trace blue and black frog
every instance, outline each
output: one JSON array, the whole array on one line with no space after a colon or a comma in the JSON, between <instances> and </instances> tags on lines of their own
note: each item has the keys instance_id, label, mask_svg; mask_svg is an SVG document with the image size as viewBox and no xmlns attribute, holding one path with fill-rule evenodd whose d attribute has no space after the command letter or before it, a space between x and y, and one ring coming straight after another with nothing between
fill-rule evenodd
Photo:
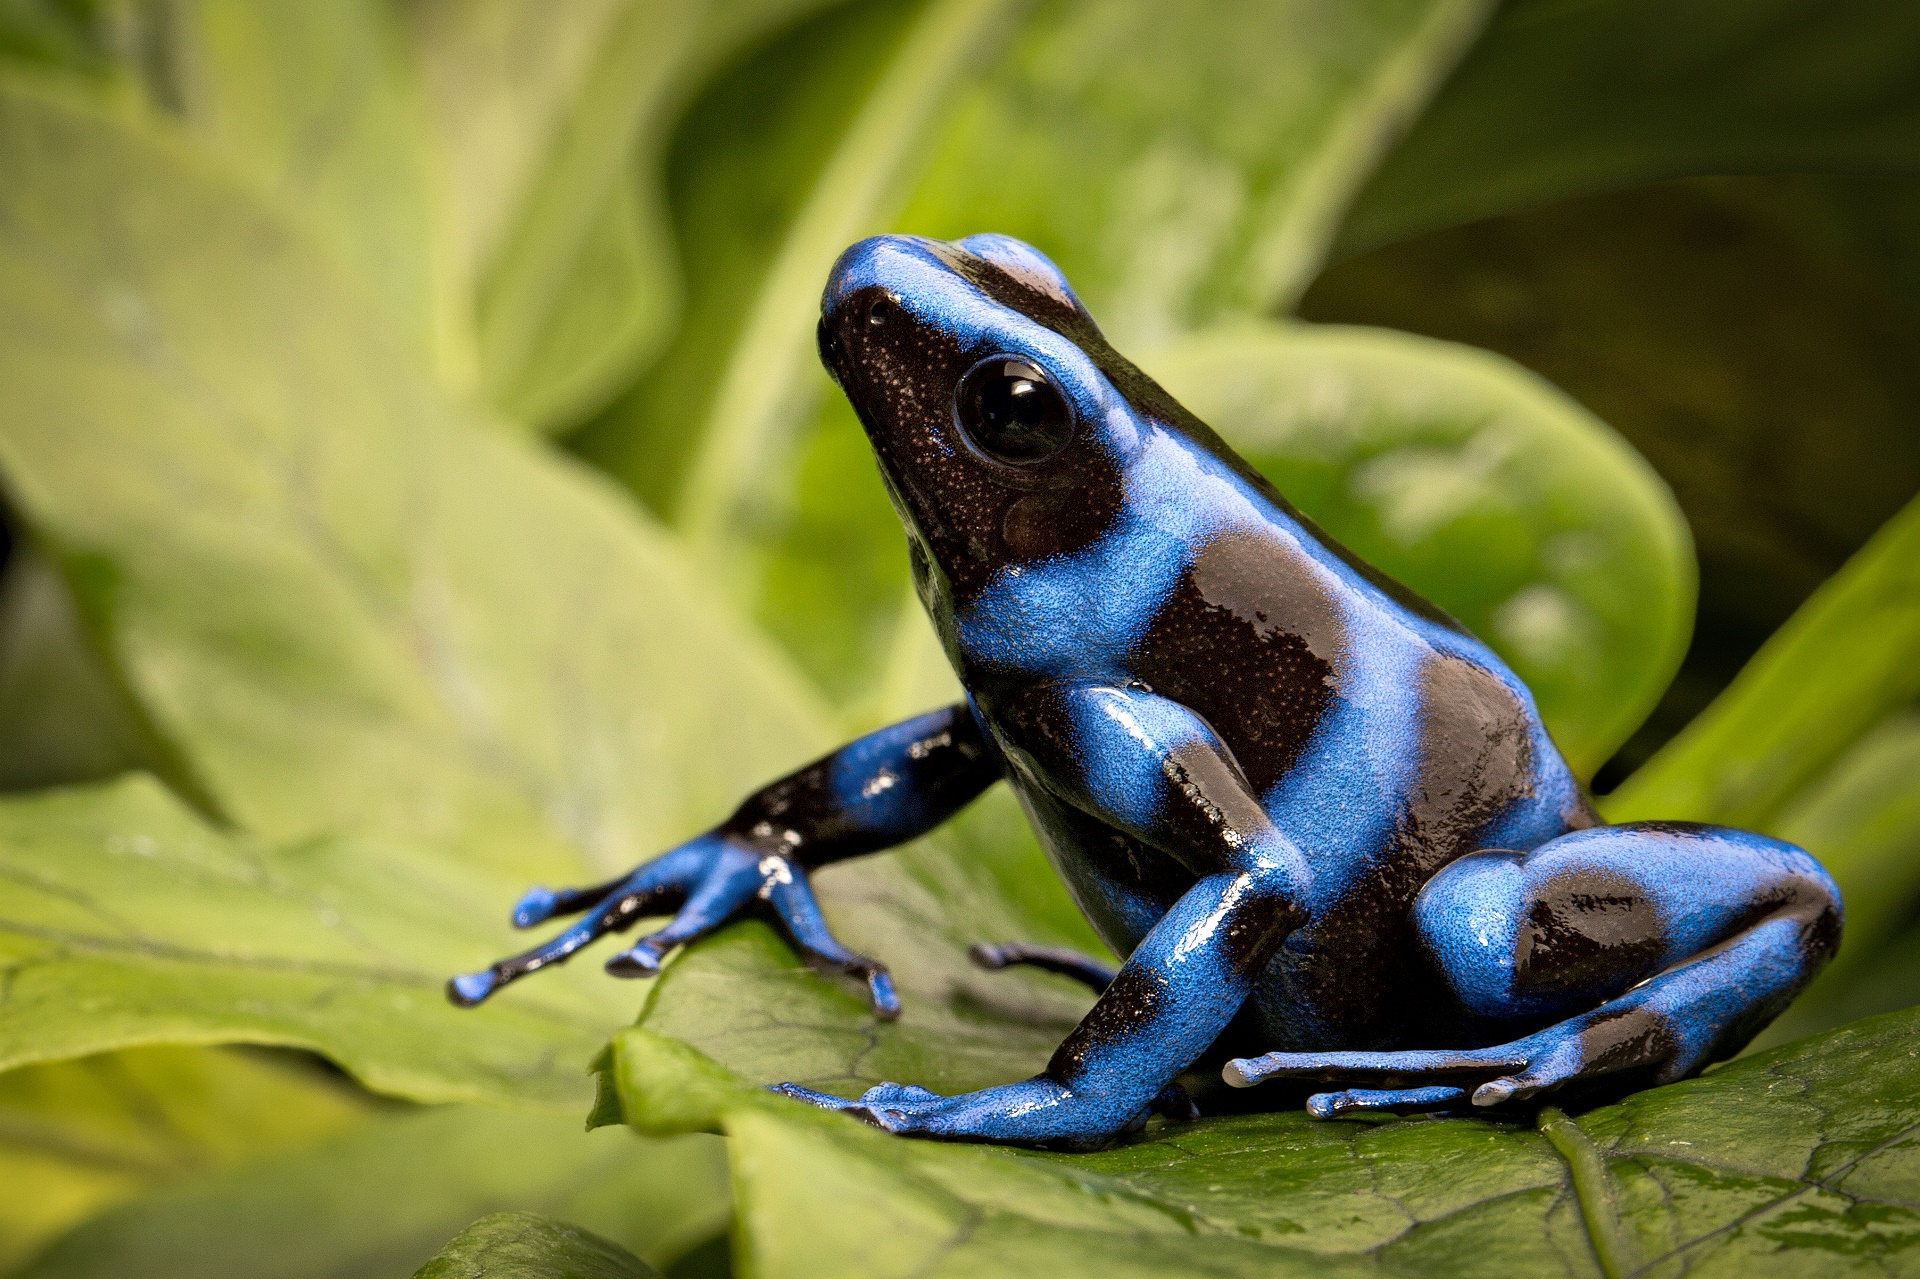
<instances>
[{"instance_id":1,"label":"blue and black frog","mask_svg":"<svg viewBox=\"0 0 1920 1279\"><path fill-rule=\"evenodd\" d=\"M834 940L807 884L810 869L905 842L944 822L991 784L1011 785L1078 905L1124 965L1013 943L974 948L983 965L1034 964L1078 978L1100 993L1092 1009L1035 1078L953 1097L887 1082L851 1102L787 1085L784 1092L901 1134L1067 1148L1094 1147L1159 1112L1191 1113L1176 1078L1200 1063L1235 1087L1318 1080L1306 1106L1313 1116L1499 1108L1553 1089L1612 1091L1684 1077L1743 1047L1837 951L1842 911L1834 883L1804 850L1753 833L1685 823L1604 824L1556 749L1526 688L1490 649L1445 614L1336 545L1210 430L1110 347L1057 268L1020 241L983 234L953 243L890 235L856 243L832 268L817 333L821 357L862 421L906 532L913 579L967 696L961 703L873 733L759 791L719 826L616 880L579 891L531 890L513 912L521 927L571 913L585 918L547 944L449 984L453 1000L468 1005L646 914L678 913L606 964L617 975L655 974L667 953L750 911L770 912L808 960L864 978L876 1016L899 1011L887 969Z\"/></svg>"}]
</instances>

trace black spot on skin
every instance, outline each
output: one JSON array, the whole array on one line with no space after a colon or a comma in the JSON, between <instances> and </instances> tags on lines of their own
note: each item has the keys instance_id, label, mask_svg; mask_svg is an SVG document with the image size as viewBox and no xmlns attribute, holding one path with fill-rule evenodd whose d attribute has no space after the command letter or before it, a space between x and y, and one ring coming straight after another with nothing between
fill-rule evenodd
<instances>
[{"instance_id":1,"label":"black spot on skin","mask_svg":"<svg viewBox=\"0 0 1920 1279\"><path fill-rule=\"evenodd\" d=\"M1532 722L1525 705L1495 674L1462 659L1431 652L1420 667L1419 764L1394 829L1370 873L1346 897L1326 908L1283 945L1277 976L1286 998L1261 1001L1269 1016L1291 1025L1287 1003L1313 1009L1315 1032L1305 1046L1378 1047L1437 1042L1459 1035L1454 1002L1442 977L1427 960L1409 923L1413 902L1429 879L1451 861L1482 847L1490 826L1533 793Z\"/></svg>"},{"instance_id":2,"label":"black spot on skin","mask_svg":"<svg viewBox=\"0 0 1920 1279\"><path fill-rule=\"evenodd\" d=\"M861 827L834 789L832 775L839 752L831 753L762 788L743 802L717 832L743 846L786 857L807 869L892 846L893 834ZM907 745L904 759L890 760L885 769L913 795L931 821L957 811L1000 776L1000 755L984 738L972 713L963 702L930 715L921 736Z\"/></svg>"},{"instance_id":3,"label":"black spot on skin","mask_svg":"<svg viewBox=\"0 0 1920 1279\"><path fill-rule=\"evenodd\" d=\"M1168 989L1155 974L1140 968L1123 968L1090 1012L1054 1053L1044 1073L1057 1081L1070 1086L1092 1056L1105 1047L1135 1033L1159 1014L1168 997Z\"/></svg>"},{"instance_id":4,"label":"black spot on skin","mask_svg":"<svg viewBox=\"0 0 1920 1279\"><path fill-rule=\"evenodd\" d=\"M1645 1009L1633 1009L1597 1020L1578 1035L1580 1056L1589 1077L1597 1077L1661 1065L1672 1060L1679 1047L1678 1040L1665 1017Z\"/></svg>"},{"instance_id":5,"label":"black spot on skin","mask_svg":"<svg viewBox=\"0 0 1920 1279\"><path fill-rule=\"evenodd\" d=\"M1263 793L1297 763L1334 698L1333 671L1346 643L1340 620L1314 573L1282 547L1251 534L1236 534L1209 541L1159 612L1129 661L1132 671L1162 694L1192 709L1210 724L1230 750L1256 796Z\"/></svg>"},{"instance_id":6,"label":"black spot on skin","mask_svg":"<svg viewBox=\"0 0 1920 1279\"><path fill-rule=\"evenodd\" d=\"M1665 924L1657 909L1632 880L1617 873L1596 869L1555 875L1547 881L1531 905L1516 940L1515 981L1518 989L1568 998L1608 998L1659 970L1664 950Z\"/></svg>"}]
</instances>

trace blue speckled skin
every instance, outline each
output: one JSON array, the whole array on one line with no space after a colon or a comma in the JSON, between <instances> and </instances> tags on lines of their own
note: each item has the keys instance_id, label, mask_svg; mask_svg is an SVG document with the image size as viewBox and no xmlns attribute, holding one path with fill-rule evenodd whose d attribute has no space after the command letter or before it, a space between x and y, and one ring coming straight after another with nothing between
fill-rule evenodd
<instances>
[{"instance_id":1,"label":"blue speckled skin","mask_svg":"<svg viewBox=\"0 0 1920 1279\"><path fill-rule=\"evenodd\" d=\"M769 910L810 960L865 977L880 1016L898 1008L884 968L836 945L806 888L806 869L915 837L1003 778L1019 797L1053 863L1123 968L1014 944L974 948L985 967L1028 962L1076 977L1102 993L1087 1017L1035 1078L954 1098L888 1083L851 1102L784 1085L783 1091L904 1135L1091 1148L1159 1113L1189 1113L1175 1078L1211 1052L1238 1088L1282 1078L1336 1084L1307 1100L1313 1115L1490 1107L1558 1088L1615 1090L1684 1076L1741 1048L1837 950L1842 917L1833 883L1804 851L1746 832L1678 824L1603 826L1555 748L1524 685L1475 637L1329 540L1213 434L1109 347L1056 268L1019 241L983 235L954 243L886 236L855 244L836 264L822 301L821 356L862 419L907 535L916 584L969 700L860 740L757 794L723 826L605 886L523 899L517 924L584 909L589 918L547 945L450 984L463 1004L669 902L676 919L608 964L617 973L651 974L666 951L750 908ZM1030 436L1009 431L1005 396L1051 407Z\"/></svg>"}]
</instances>

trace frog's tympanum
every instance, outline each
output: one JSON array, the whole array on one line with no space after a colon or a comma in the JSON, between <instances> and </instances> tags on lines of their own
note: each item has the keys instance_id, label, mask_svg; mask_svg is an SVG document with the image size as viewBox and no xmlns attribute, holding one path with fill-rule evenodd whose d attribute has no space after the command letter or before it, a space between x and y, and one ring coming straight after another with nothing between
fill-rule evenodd
<instances>
[{"instance_id":1,"label":"frog's tympanum","mask_svg":"<svg viewBox=\"0 0 1920 1279\"><path fill-rule=\"evenodd\" d=\"M872 733L756 793L722 824L617 880L582 890L530 890L513 912L521 927L568 913L586 918L546 945L449 984L453 1000L468 1005L646 914L678 914L606 964L615 975L653 975L668 952L752 911L769 915L809 962L863 977L877 1017L899 1011L888 970L834 940L809 888L808 870L919 837L999 781L1012 787L1078 905L1123 966L1016 943L975 947L981 965L1034 964L1084 980L1099 999L1035 1078L951 1097L888 1082L851 1101L784 1084L781 1091L901 1134L1070 1148L1094 1147L1159 1113L1193 1113L1175 1078L1206 1059L1231 1086L1324 1080L1306 1106L1314 1116L1495 1108L1570 1085L1589 1094L1678 1079L1742 1048L1837 950L1842 914L1834 883L1801 849L1751 833L1687 823L1603 824L1546 732L1530 692L1481 640L1332 541L1219 438L1110 347L1057 268L1022 242L986 234L951 243L891 235L856 243L831 270L817 333L821 357L862 420L905 532L917 589L967 695L963 702Z\"/></svg>"}]
</instances>

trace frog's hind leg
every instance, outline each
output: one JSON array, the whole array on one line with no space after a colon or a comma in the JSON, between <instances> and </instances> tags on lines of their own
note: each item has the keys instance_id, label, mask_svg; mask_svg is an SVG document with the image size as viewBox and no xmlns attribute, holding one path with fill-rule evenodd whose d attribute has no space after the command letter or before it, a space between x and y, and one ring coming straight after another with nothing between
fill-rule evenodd
<instances>
[{"instance_id":1,"label":"frog's hind leg","mask_svg":"<svg viewBox=\"0 0 1920 1279\"><path fill-rule=\"evenodd\" d=\"M969 950L969 957L976 966L992 972L1018 966L1034 967L1076 980L1097 995L1105 992L1116 976L1117 969L1098 960L1066 948L1035 946L1017 942L995 943L975 943Z\"/></svg>"},{"instance_id":2,"label":"frog's hind leg","mask_svg":"<svg viewBox=\"0 0 1920 1279\"><path fill-rule=\"evenodd\" d=\"M1835 885L1810 855L1789 844L1729 829L1670 822L1594 828L1559 837L1525 854L1490 850L1454 861L1425 886L1414 909L1417 933L1465 1011L1481 1025L1546 1026L1492 1047L1453 1051L1280 1053L1229 1062L1222 1075L1242 1088L1275 1078L1322 1080L1346 1086L1313 1096L1307 1108L1319 1118L1355 1111L1485 1107L1609 1075L1633 1084L1668 1083L1738 1051L1795 996L1838 948L1842 913Z\"/></svg>"}]
</instances>

